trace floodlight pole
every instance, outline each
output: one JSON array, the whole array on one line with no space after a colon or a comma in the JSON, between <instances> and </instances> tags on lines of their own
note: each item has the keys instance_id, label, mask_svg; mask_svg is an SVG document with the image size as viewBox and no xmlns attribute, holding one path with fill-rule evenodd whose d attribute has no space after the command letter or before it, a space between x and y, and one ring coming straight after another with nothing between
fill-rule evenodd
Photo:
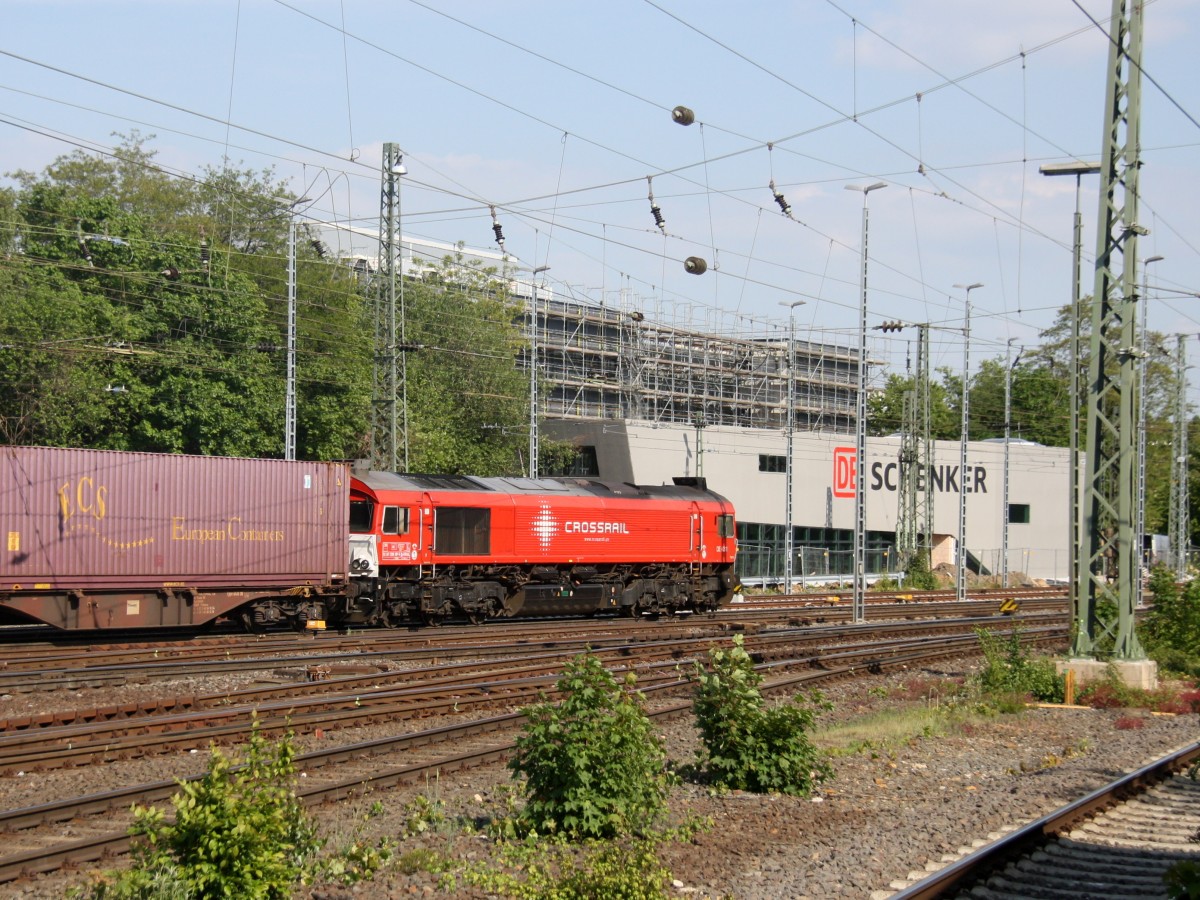
<instances>
[{"instance_id":1,"label":"floodlight pole","mask_svg":"<svg viewBox=\"0 0 1200 900\"><path fill-rule=\"evenodd\" d=\"M781 305L789 308L789 334L787 358L788 373L787 377L786 446L785 468L786 476L784 562L784 593L792 593L794 547L793 526L793 454L795 419L795 394L794 375L795 355L794 351L795 333L794 309L807 301L799 300L791 302L780 301Z\"/></svg>"},{"instance_id":2,"label":"floodlight pole","mask_svg":"<svg viewBox=\"0 0 1200 900\"><path fill-rule=\"evenodd\" d=\"M1003 492L1003 511L1001 559L1002 587L1009 588L1009 571L1008 556L1010 513L1010 449L1011 427L1011 392L1012 372L1019 361L1023 351L1019 351L1015 360L1009 361L1012 343L1017 339L1009 338L1006 347L1004 437Z\"/></svg>"},{"instance_id":3,"label":"floodlight pole","mask_svg":"<svg viewBox=\"0 0 1200 900\"><path fill-rule=\"evenodd\" d=\"M1079 457L1080 417L1079 412L1081 391L1079 366L1080 346L1080 287L1083 225L1080 204L1081 175L1100 173L1100 162L1074 162L1072 163L1043 165L1039 171L1046 176L1074 175L1075 179L1075 209L1073 223L1073 252L1070 313L1071 319L1071 335L1069 353L1070 364L1069 487L1069 539L1068 580L1076 579L1077 560L1080 550L1080 476Z\"/></svg>"},{"instance_id":4,"label":"floodlight pole","mask_svg":"<svg viewBox=\"0 0 1200 900\"><path fill-rule=\"evenodd\" d=\"M296 227L294 215L289 210L288 233L287 279L287 336L286 359L285 424L285 437L284 460L294 461L296 457L297 423L296 396L296 354L297 332L296 309Z\"/></svg>"},{"instance_id":5,"label":"floodlight pole","mask_svg":"<svg viewBox=\"0 0 1200 900\"><path fill-rule=\"evenodd\" d=\"M961 416L960 457L959 468L959 502L957 538L956 597L960 602L966 600L966 505L965 476L967 464L967 448L969 424L969 375L970 321L971 307L969 297L971 290L985 286L981 283L974 283L969 285L955 284L954 287L965 290L965 305Z\"/></svg>"},{"instance_id":6,"label":"floodlight pole","mask_svg":"<svg viewBox=\"0 0 1200 900\"><path fill-rule=\"evenodd\" d=\"M856 434L853 563L853 597L852 622L865 622L866 553L865 516L865 459L867 396L867 369L866 346L867 316L869 193L887 186L883 181L867 185L846 185L846 189L863 193L860 311L856 405Z\"/></svg>"},{"instance_id":7,"label":"floodlight pole","mask_svg":"<svg viewBox=\"0 0 1200 900\"><path fill-rule=\"evenodd\" d=\"M539 477L539 396L540 390L538 365L539 361L539 320L537 302L537 276L549 270L550 266L540 266L533 269L530 281L531 294L530 301L530 415L529 460L529 478Z\"/></svg>"}]
</instances>

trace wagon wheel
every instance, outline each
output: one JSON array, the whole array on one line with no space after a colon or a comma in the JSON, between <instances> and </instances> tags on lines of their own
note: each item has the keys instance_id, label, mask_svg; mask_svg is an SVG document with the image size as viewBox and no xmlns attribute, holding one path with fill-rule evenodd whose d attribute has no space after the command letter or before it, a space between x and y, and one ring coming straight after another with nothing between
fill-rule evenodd
<instances>
[{"instance_id":1,"label":"wagon wheel","mask_svg":"<svg viewBox=\"0 0 1200 900\"><path fill-rule=\"evenodd\" d=\"M444 614L440 611L425 611L420 614L424 625L431 627L437 627L441 625L445 618Z\"/></svg>"}]
</instances>

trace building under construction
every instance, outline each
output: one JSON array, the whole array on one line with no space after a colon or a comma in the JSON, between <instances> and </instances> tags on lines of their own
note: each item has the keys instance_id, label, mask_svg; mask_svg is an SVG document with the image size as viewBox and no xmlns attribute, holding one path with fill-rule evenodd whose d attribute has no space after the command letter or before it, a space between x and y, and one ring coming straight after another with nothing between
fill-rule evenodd
<instances>
[{"instance_id":1,"label":"building under construction","mask_svg":"<svg viewBox=\"0 0 1200 900\"><path fill-rule=\"evenodd\" d=\"M719 426L774 430L784 426L790 389L795 400L795 421L797 430L840 433L853 432L857 377L857 349L835 344L796 340L791 348L792 367L789 373L789 332L761 321L740 318L740 330L721 333L698 330L680 319L688 309L643 311L548 296L539 288L537 310L539 368L544 382L543 412L546 417L570 421L627 419L663 425L672 424L700 428Z\"/></svg>"}]
</instances>

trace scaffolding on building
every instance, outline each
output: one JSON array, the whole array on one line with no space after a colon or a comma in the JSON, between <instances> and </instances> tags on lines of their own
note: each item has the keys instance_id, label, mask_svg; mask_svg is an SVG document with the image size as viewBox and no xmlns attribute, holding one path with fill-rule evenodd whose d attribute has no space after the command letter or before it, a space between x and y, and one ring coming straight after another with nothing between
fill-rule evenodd
<instances>
[{"instance_id":1,"label":"scaffolding on building","mask_svg":"<svg viewBox=\"0 0 1200 900\"><path fill-rule=\"evenodd\" d=\"M584 300L565 299L539 288L536 304L527 304L524 323L527 335L535 315L545 395L543 415L559 419L622 419L676 424L774 429L785 427L788 392L788 337L769 322L740 317L734 328L705 323L703 331L694 325L693 311L679 304L647 314L625 303L615 307ZM803 431L853 432L858 351L845 344L798 340L794 341L796 428ZM532 294L530 286L517 284L516 293ZM713 309L703 310L711 320Z\"/></svg>"},{"instance_id":2,"label":"scaffolding on building","mask_svg":"<svg viewBox=\"0 0 1200 900\"><path fill-rule=\"evenodd\" d=\"M624 419L695 427L730 426L763 429L785 428L789 377L794 378L795 429L801 431L853 434L855 424L858 354L848 335L844 342L797 339L789 355L787 334L780 323L682 301L660 300L648 301L621 290L615 304L561 295L552 288L512 275L511 260L495 252L401 236L398 240L400 271L404 277L419 278L430 272L492 272L523 312L522 330L529 339L536 319L539 365L545 392L540 411L545 419ZM378 258L352 255L342 262L368 277L378 269ZM530 358L527 350L520 353L519 366L528 373ZM788 373L788 359L794 360L795 372Z\"/></svg>"}]
</instances>

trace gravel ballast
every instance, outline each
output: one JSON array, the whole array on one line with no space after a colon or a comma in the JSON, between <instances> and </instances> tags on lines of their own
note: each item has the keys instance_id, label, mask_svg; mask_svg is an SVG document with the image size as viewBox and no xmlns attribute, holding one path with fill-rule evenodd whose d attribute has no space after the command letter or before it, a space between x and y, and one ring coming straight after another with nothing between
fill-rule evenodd
<instances>
[{"instance_id":1,"label":"gravel ballast","mask_svg":"<svg viewBox=\"0 0 1200 900\"><path fill-rule=\"evenodd\" d=\"M715 795L703 786L685 782L672 788L669 805L676 823L690 817L713 823L689 840L663 843L659 859L671 872L677 896L766 900L772 898L882 898L1002 831L1039 817L1200 736L1197 715L1162 716L1140 711L1041 707L1021 713L973 720L970 726L902 741L877 741L856 752L843 752L833 758L834 776L808 798L731 793ZM492 842L465 826L505 814L512 783L503 764L452 774L425 785L382 792L365 801L321 807L314 813L331 847L403 835L408 813L421 798L442 802L447 819L418 836L397 841L396 854L424 847L455 859L477 862L489 859ZM848 721L888 709L926 706L930 700L897 700L915 680L964 676L974 661L944 671L859 678L825 690L834 708L820 718L819 725ZM372 879L349 887L330 883L303 887L296 894L304 900L430 896L481 898L490 896L477 888L439 889L436 876L423 872L405 874L389 866ZM87 787L96 791L140 781L181 776L181 759L171 757L88 767ZM46 799L52 782L81 781L78 771L0 779L4 807ZM85 884L94 868L0 886L0 897L62 898L70 886ZM670 758L680 765L692 762L698 739L690 717L667 722L662 731ZM367 740L384 732L363 728L354 739ZM316 746L316 738L301 738L302 750ZM185 768L204 768L195 753Z\"/></svg>"}]
</instances>

